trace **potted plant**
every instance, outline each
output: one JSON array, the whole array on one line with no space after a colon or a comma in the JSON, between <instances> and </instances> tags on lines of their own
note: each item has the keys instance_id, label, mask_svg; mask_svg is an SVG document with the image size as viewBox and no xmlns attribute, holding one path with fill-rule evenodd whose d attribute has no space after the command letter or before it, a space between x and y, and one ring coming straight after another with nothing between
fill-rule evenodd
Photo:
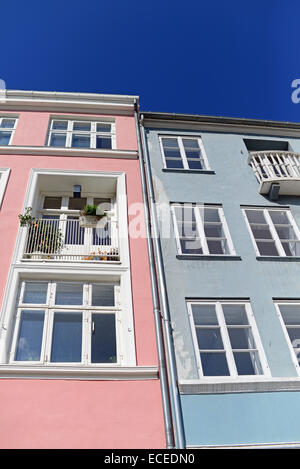
<instances>
[{"instance_id":1,"label":"potted plant","mask_svg":"<svg viewBox=\"0 0 300 469\"><path fill-rule=\"evenodd\" d=\"M27 207L24 214L19 214L20 226L28 228L28 233L26 249L26 253L29 254L31 258L43 258L59 252L63 245L63 239L62 232L57 225L57 219L53 224L53 221L34 218L31 213L32 209L31 207Z\"/></svg>"},{"instance_id":2,"label":"potted plant","mask_svg":"<svg viewBox=\"0 0 300 469\"><path fill-rule=\"evenodd\" d=\"M90 228L95 228L101 219L102 222L101 224L102 226L100 227L104 227L107 221L108 216L106 211L104 211L101 207L96 204L92 205L86 205L83 210L84 211L81 211L79 219L79 223L81 227Z\"/></svg>"}]
</instances>

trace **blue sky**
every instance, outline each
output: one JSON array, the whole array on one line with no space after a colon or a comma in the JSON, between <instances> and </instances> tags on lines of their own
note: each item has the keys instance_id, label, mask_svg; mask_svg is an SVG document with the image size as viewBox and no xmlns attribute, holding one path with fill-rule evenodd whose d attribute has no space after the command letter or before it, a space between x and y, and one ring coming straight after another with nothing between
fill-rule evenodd
<instances>
[{"instance_id":1,"label":"blue sky","mask_svg":"<svg viewBox=\"0 0 300 469\"><path fill-rule=\"evenodd\" d=\"M292 102L292 81L300 78L300 58L299 35L300 2L296 0L225 0L146 1L140 0L79 0L25 1L1 2L1 46L0 78L5 81L7 89L90 92L125 94L135 94L140 96L142 110L265 119L300 122L300 105Z\"/></svg>"}]
</instances>

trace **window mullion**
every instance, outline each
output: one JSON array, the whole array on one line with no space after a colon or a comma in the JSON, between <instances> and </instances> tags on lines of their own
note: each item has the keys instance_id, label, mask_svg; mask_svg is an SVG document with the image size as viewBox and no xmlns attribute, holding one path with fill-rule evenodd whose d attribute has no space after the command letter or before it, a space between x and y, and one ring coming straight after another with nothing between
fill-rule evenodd
<instances>
[{"instance_id":1,"label":"window mullion","mask_svg":"<svg viewBox=\"0 0 300 469\"><path fill-rule=\"evenodd\" d=\"M181 137L177 137L177 140L180 151L181 157L183 164L184 169L189 169L189 167L185 151L183 143Z\"/></svg>"},{"instance_id":2,"label":"window mullion","mask_svg":"<svg viewBox=\"0 0 300 469\"><path fill-rule=\"evenodd\" d=\"M204 210L204 206L200 207L201 206L197 206L193 208L195 215L196 223L198 232L200 237L202 249L203 249L203 254L209 255L209 251L205 233L204 228L204 219L203 222L201 216L200 212L200 208Z\"/></svg>"},{"instance_id":3,"label":"window mullion","mask_svg":"<svg viewBox=\"0 0 300 469\"><path fill-rule=\"evenodd\" d=\"M229 367L230 376L236 378L238 377L237 369L235 363L234 357L228 332L226 323L223 312L222 306L220 302L217 302L216 306L216 310L218 321L220 326L220 330L222 338L227 359L228 369Z\"/></svg>"}]
</instances>

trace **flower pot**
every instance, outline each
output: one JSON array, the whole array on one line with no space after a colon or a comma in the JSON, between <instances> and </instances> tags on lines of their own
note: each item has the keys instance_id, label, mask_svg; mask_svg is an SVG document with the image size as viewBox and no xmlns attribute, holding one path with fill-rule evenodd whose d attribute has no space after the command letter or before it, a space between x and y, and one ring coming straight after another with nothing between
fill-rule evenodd
<instances>
[{"instance_id":1,"label":"flower pot","mask_svg":"<svg viewBox=\"0 0 300 469\"><path fill-rule=\"evenodd\" d=\"M107 222L107 218L104 214L104 216L96 215L80 215L79 220L79 224L81 227L90 228L95 228L98 226L99 228L103 228ZM97 225L101 223L101 226Z\"/></svg>"}]
</instances>

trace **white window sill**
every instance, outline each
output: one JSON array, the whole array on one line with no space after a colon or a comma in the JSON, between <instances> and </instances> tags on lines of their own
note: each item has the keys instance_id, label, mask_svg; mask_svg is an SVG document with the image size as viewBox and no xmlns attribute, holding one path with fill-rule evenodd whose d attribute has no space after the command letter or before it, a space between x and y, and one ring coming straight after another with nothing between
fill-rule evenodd
<instances>
[{"instance_id":1,"label":"white window sill","mask_svg":"<svg viewBox=\"0 0 300 469\"><path fill-rule=\"evenodd\" d=\"M158 379L158 368L154 366L137 366L133 367L109 366L105 367L89 366L53 366L31 365L13 365L0 365L0 378L39 379L60 379L93 380L149 380Z\"/></svg>"},{"instance_id":2,"label":"white window sill","mask_svg":"<svg viewBox=\"0 0 300 469\"><path fill-rule=\"evenodd\" d=\"M255 376L253 377L248 377L240 378L237 380L224 379L206 380L181 380L179 383L179 388L180 394L190 395L191 394L213 394L236 393L269 392L292 391L300 391L300 377L286 378L274 378L259 376Z\"/></svg>"}]
</instances>

